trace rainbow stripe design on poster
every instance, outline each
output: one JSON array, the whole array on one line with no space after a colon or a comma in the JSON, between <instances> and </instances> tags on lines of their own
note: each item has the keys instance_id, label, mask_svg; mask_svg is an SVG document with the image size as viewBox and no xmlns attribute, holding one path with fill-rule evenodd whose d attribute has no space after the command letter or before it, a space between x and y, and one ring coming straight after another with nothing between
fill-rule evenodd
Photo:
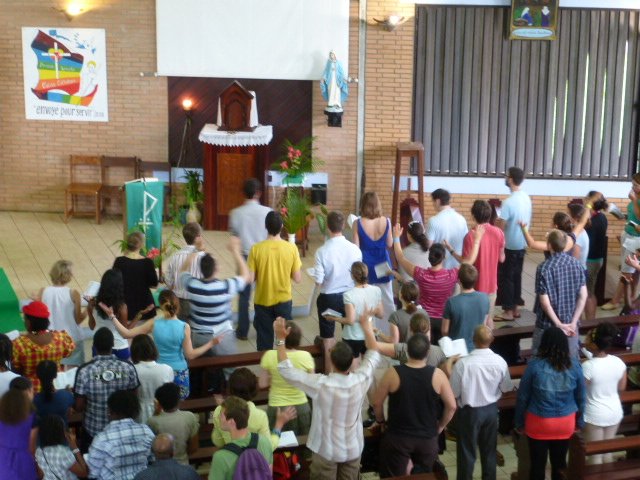
<instances>
[{"instance_id":1,"label":"rainbow stripe design on poster","mask_svg":"<svg viewBox=\"0 0 640 480\"><path fill-rule=\"evenodd\" d=\"M98 90L97 83L92 91L84 96L77 95L81 85L81 74L84 64L84 58L81 54L71 52L62 40L54 38L39 30L37 35L30 45L38 60L37 67L39 78L38 85L30 90L40 99L58 103L83 106L89 106ZM95 62L91 61L87 64L87 68L95 68Z\"/></svg>"}]
</instances>

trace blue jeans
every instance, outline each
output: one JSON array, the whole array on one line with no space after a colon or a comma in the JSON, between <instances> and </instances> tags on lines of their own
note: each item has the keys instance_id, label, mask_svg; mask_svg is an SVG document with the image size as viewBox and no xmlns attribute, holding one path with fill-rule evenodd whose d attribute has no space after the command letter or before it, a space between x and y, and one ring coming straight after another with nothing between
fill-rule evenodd
<instances>
[{"instance_id":1,"label":"blue jeans","mask_svg":"<svg viewBox=\"0 0 640 480\"><path fill-rule=\"evenodd\" d=\"M249 304L252 291L252 284L248 283L243 291L240 292L238 296L238 316L237 335L241 337L247 337L249 332L250 323L249 310Z\"/></svg>"},{"instance_id":2,"label":"blue jeans","mask_svg":"<svg viewBox=\"0 0 640 480\"><path fill-rule=\"evenodd\" d=\"M273 349L274 337L273 322L280 316L291 321L292 300L269 306L254 304L255 315L253 324L257 334L257 351L263 351Z\"/></svg>"}]
</instances>

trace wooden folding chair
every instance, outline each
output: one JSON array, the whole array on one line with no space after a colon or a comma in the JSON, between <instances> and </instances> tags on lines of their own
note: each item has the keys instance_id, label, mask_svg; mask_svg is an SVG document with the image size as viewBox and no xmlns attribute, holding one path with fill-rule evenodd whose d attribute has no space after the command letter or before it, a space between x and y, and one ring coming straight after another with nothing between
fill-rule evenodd
<instances>
[{"instance_id":1,"label":"wooden folding chair","mask_svg":"<svg viewBox=\"0 0 640 480\"><path fill-rule=\"evenodd\" d=\"M78 197L93 197L95 203L95 217L97 225L101 223L101 203L102 179L101 157L97 156L70 155L70 182L65 189L65 213L64 220L66 224L71 216L93 216L94 212L79 212L77 209L77 203Z\"/></svg>"}]
</instances>

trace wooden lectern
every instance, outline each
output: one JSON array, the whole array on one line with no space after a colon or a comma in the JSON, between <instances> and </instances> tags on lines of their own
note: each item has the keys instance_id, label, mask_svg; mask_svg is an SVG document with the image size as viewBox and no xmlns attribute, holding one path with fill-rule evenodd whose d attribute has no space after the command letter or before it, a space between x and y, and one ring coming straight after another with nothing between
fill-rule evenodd
<instances>
[{"instance_id":1,"label":"wooden lectern","mask_svg":"<svg viewBox=\"0 0 640 480\"><path fill-rule=\"evenodd\" d=\"M391 217L392 225L396 224L398 217L398 211L400 188L400 184L401 168L403 159L417 157L418 187L418 200L421 217L424 219L424 190L423 186L424 164L424 147L422 143L418 142L398 142L397 145L394 181L394 187L392 201L392 212ZM407 190L411 191L410 183Z\"/></svg>"}]
</instances>

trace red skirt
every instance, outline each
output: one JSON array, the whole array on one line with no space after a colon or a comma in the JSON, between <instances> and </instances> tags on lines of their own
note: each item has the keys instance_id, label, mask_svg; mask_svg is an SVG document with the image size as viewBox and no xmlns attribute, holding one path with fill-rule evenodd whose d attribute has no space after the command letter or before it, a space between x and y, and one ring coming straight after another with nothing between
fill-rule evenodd
<instances>
[{"instance_id":1,"label":"red skirt","mask_svg":"<svg viewBox=\"0 0 640 480\"><path fill-rule=\"evenodd\" d=\"M547 418L538 416L532 413L527 411L525 415L525 426L524 430L526 435L531 438L538 440L565 440L570 438L573 434L575 430L575 412L563 417L551 417Z\"/></svg>"}]
</instances>

